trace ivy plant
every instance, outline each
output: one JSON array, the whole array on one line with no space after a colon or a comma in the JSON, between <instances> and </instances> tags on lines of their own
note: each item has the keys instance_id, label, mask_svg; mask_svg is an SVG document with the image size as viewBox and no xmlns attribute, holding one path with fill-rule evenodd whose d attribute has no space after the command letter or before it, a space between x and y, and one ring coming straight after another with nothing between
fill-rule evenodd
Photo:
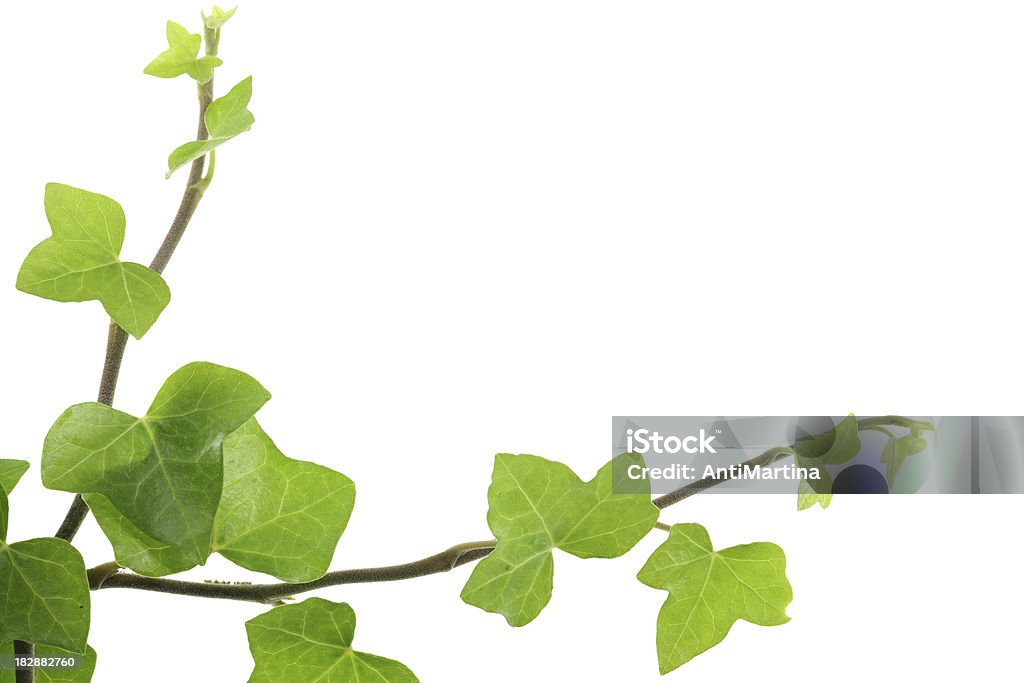
<instances>
[{"instance_id":1,"label":"ivy plant","mask_svg":"<svg viewBox=\"0 0 1024 683\"><path fill-rule=\"evenodd\" d=\"M316 597L296 602L295 595L352 583L406 580L475 563L460 596L466 604L501 616L514 628L539 619L551 598L557 554L606 559L624 557L652 532L668 534L638 572L639 582L668 594L659 614L651 616L659 670L665 674L722 641L737 619L765 626L783 625L792 595L782 548L763 541L716 550L702 525L661 521L663 510L722 481L697 481L654 499L648 488L616 492L617 462L607 462L587 482L563 463L528 454L497 454L487 496L487 522L494 539L457 544L435 555L396 566L330 570L331 560L356 504L356 486L345 474L282 453L256 419L271 394L258 380L240 370L200 361L187 363L153 390L154 400L143 416L113 408L114 395L129 336L142 339L172 299L162 274L213 179L215 155L256 123L249 106L254 81L247 75L220 97L214 97L214 80L224 63L218 52L222 32L236 11L213 7L196 34L172 20L165 29L168 46L145 66L146 75L195 80L198 103L198 136L169 152L166 176L188 166L181 202L164 240L149 266L121 259L127 222L120 204L104 194L59 183L47 184L42 199L51 234L29 251L17 276L18 290L60 302L99 301L111 321L97 401L74 404L58 415L43 442L40 472L44 486L76 495L53 538L8 539L9 500L30 464L21 460L0 460L0 654L79 655L80 668L0 671L0 680L87 682L104 660L88 645L91 591L131 589L252 602L254 615L245 625L253 661L252 681L408 683L418 681L414 668L389 657L403 657L400 642L381 655L354 650L356 616L353 606ZM860 449L859 433L868 428L889 435L883 458L890 481L925 444L922 434L930 425L896 416L859 420L851 415L831 430L771 449L745 464L763 467L788 456L823 476L800 484L798 508L830 504L828 468L849 461ZM215 552L242 568L277 579L265 583L193 582L165 578L204 563ZM110 542L113 560L88 569L72 541L90 511ZM451 672L420 672L432 680L444 680ZM626 453L618 458L640 462L640 455Z\"/></svg>"}]
</instances>

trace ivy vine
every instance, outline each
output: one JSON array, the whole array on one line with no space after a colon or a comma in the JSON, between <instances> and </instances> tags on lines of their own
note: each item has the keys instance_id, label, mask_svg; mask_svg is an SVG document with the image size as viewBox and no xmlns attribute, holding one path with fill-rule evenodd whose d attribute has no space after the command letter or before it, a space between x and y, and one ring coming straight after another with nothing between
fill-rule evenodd
<instances>
[{"instance_id":1,"label":"ivy vine","mask_svg":"<svg viewBox=\"0 0 1024 683\"><path fill-rule=\"evenodd\" d=\"M88 643L91 591L132 588L202 598L239 600L262 604L266 610L245 624L254 665L250 681L368 681L406 683L419 680L409 667L393 659L352 649L357 615L350 605L314 597L298 602L285 601L314 590L347 584L407 580L475 563L460 596L468 604L499 615L515 628L539 618L552 595L556 550L583 558L617 558L627 553L654 529L669 533L640 570L637 580L668 595L657 617L656 653L663 674L722 641L737 619L767 626L785 624L792 595L783 549L765 541L716 550L702 525L660 522L662 510L725 480L700 480L653 499L649 491L613 493L614 465L608 462L587 482L564 464L532 455L500 454L495 457L486 520L494 539L457 544L432 556L393 566L327 571L356 501L356 486L345 474L283 454L257 421L257 412L271 397L267 389L243 371L203 362L189 363L166 378L145 415L135 416L111 407L129 335L141 340L172 300L162 274L213 179L216 150L253 127L251 77L244 78L219 98L214 98L214 77L223 62L218 53L222 29L236 11L216 7L203 18L202 35L168 21L166 48L145 67L145 73L160 78L188 77L196 82L199 114L197 138L174 149L167 160L167 175L189 166L184 192L165 239L149 266L120 259L127 221L121 206L108 196L58 183L46 185L43 206L52 233L29 252L16 279L19 290L53 301L99 301L111 321L97 401L73 405L57 418L44 440L40 471L44 486L76 495L54 538L8 540L9 497L30 465L22 460L0 460L0 653L81 654L82 666L76 670L0 671L0 680L89 682L98 658ZM797 507L827 506L832 498L827 467L848 462L860 449L859 432L869 428L890 436L883 458L891 481L905 460L922 450L928 424L894 416L859 420L851 416L829 431L769 450L744 464L757 468L787 457L824 474L820 480L801 482ZM191 582L166 577L205 563L214 552L243 568L278 579L270 583ZM83 520L91 511L112 546L114 560L88 569L72 543Z\"/></svg>"}]
</instances>

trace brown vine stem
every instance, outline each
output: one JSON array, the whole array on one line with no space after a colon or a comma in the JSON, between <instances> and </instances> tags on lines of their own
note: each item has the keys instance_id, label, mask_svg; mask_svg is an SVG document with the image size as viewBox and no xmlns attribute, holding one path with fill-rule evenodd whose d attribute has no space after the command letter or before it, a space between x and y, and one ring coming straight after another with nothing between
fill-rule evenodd
<instances>
[{"instance_id":1,"label":"brown vine stem","mask_svg":"<svg viewBox=\"0 0 1024 683\"><path fill-rule=\"evenodd\" d=\"M273 604L295 595L327 587L347 584L404 580L449 571L461 565L482 559L495 549L495 540L459 544L432 556L400 565L333 571L314 581L296 584L288 583L240 584L216 582L196 582L148 577L121 571L115 563L105 563L89 570L90 589L128 588L196 597L226 599ZM725 481L728 477L697 481L653 500L654 505L662 509ZM773 448L743 464L751 466L764 466L793 452L787 448Z\"/></svg>"},{"instance_id":2,"label":"brown vine stem","mask_svg":"<svg viewBox=\"0 0 1024 683\"><path fill-rule=\"evenodd\" d=\"M189 224L203 195L206 185L203 176L206 156L201 156L192 162L185 189L175 216L163 241L149 267L156 272L162 274ZM127 332L111 320L109 327L107 344L97 401L108 406L112 405L128 339ZM81 495L77 493L66 515L55 536L71 542L88 514L89 510ZM206 140L208 136L205 120L206 109L213 100L213 78L206 83L198 85L199 114L196 140ZM206 55L216 56L219 39L218 32L206 29Z\"/></svg>"},{"instance_id":3,"label":"brown vine stem","mask_svg":"<svg viewBox=\"0 0 1024 683\"><path fill-rule=\"evenodd\" d=\"M192 162L185 189L176 214L164 239L149 267L158 273L163 272L182 237L208 185L209 178L204 178L205 155ZM128 339L128 333L112 320L109 325L107 342L97 401L108 406L112 405ZM81 494L76 494L57 532L55 537L71 542L89 513L89 509ZM205 120L206 109L213 100L213 78L206 83L198 85L199 114L196 140L206 140L208 136ZM207 55L216 56L219 42L219 31L206 28L204 34ZM16 683L34 683L34 671L30 669L16 670ZM31 655L34 649L31 643L15 641L16 653Z\"/></svg>"},{"instance_id":4,"label":"brown vine stem","mask_svg":"<svg viewBox=\"0 0 1024 683\"><path fill-rule=\"evenodd\" d=\"M449 571L459 566L482 559L495 549L495 540L459 544L426 558L395 566L341 570L327 573L319 579L305 583L285 583L241 584L222 582L195 582L143 576L123 571L115 562L109 562L90 569L88 573L90 589L125 588L205 598L225 599L273 604L295 595L323 588L348 584L405 580ZM731 479L732 474L720 477L697 480L652 500L653 504L661 510ZM859 430L881 425L891 425L920 430L932 429L930 424L898 416L884 416L858 420ZM742 463L740 467L764 467L795 453L791 446L768 449L759 455ZM655 526L664 530L670 529L669 525L659 522Z\"/></svg>"}]
</instances>

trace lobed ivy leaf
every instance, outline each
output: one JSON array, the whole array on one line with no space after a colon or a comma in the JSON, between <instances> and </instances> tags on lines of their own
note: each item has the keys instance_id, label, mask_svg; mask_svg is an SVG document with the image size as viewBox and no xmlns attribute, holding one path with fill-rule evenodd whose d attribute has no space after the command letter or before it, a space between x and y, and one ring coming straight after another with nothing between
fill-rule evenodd
<instances>
[{"instance_id":1,"label":"lobed ivy leaf","mask_svg":"<svg viewBox=\"0 0 1024 683\"><path fill-rule=\"evenodd\" d=\"M831 478L827 471L821 468L822 479L818 481L806 479L800 481L798 485L798 510L805 510L817 504L824 509L828 507L832 501L831 484Z\"/></svg>"},{"instance_id":2,"label":"lobed ivy leaf","mask_svg":"<svg viewBox=\"0 0 1024 683\"><path fill-rule=\"evenodd\" d=\"M222 64L222 60L214 56L198 56L202 41L201 34L192 34L184 27L172 21L167 21L166 36L169 47L149 63L144 70L145 74L163 78L172 78L186 74L201 84L209 81L213 76L213 70Z\"/></svg>"},{"instance_id":3,"label":"lobed ivy leaf","mask_svg":"<svg viewBox=\"0 0 1024 683\"><path fill-rule=\"evenodd\" d=\"M0 487L9 495L23 475L29 468L29 463L23 460L7 459L0 459Z\"/></svg>"},{"instance_id":4,"label":"lobed ivy leaf","mask_svg":"<svg viewBox=\"0 0 1024 683\"><path fill-rule=\"evenodd\" d=\"M324 466L289 458L282 453L255 420L251 420L224 439L224 489L214 528L214 550L245 569L270 574L286 582L306 582L321 577L327 570L354 507L356 487L349 478Z\"/></svg>"},{"instance_id":5,"label":"lobed ivy leaf","mask_svg":"<svg viewBox=\"0 0 1024 683\"><path fill-rule=\"evenodd\" d=\"M327 571L336 547L354 507L355 487L350 479L326 467L289 458L280 451L253 418L225 438L223 444L224 486L214 525L212 550L245 568L269 574L288 582L304 582L319 578ZM85 499L113 547L118 564L143 575L158 577L185 571L197 564L179 550L144 533L128 520L106 497L99 494L86 494Z\"/></svg>"},{"instance_id":6,"label":"lobed ivy leaf","mask_svg":"<svg viewBox=\"0 0 1024 683\"><path fill-rule=\"evenodd\" d=\"M354 611L348 604L331 602L320 598L311 598L299 603L277 607L247 622L246 627L250 649L256 665L248 683L277 683L284 680L293 683L419 683L411 670L397 661L352 650L356 619Z\"/></svg>"},{"instance_id":7,"label":"lobed ivy leaf","mask_svg":"<svg viewBox=\"0 0 1024 683\"><path fill-rule=\"evenodd\" d=\"M82 659L81 666L77 669L58 669L40 668L35 671L35 683L89 683L94 673L96 664L96 651L88 645ZM46 656L61 657L75 654L71 651L56 647L44 645L39 645L34 648L36 656ZM14 670L0 670L0 683L15 683L16 679ZM13 642L0 643L0 655L6 655L13 654Z\"/></svg>"},{"instance_id":8,"label":"lobed ivy leaf","mask_svg":"<svg viewBox=\"0 0 1024 683\"><path fill-rule=\"evenodd\" d=\"M42 538L12 543L7 542L8 501L6 492L0 488L0 517L3 523L0 529L0 642L18 640L55 646L78 652L85 652L89 626L90 604L88 583L84 562L80 554L65 540L54 538Z\"/></svg>"},{"instance_id":9,"label":"lobed ivy leaf","mask_svg":"<svg viewBox=\"0 0 1024 683\"><path fill-rule=\"evenodd\" d=\"M205 26L211 30L219 30L234 15L237 10L237 6L226 11L218 6L214 5L209 16L202 12L201 13Z\"/></svg>"},{"instance_id":10,"label":"lobed ivy leaf","mask_svg":"<svg viewBox=\"0 0 1024 683\"><path fill-rule=\"evenodd\" d=\"M170 292L163 278L156 272L140 264L121 261L119 257L125 234L125 216L119 203L105 196L58 183L47 183L44 195L44 206L52 235L31 250L19 270L16 287L23 292L60 302L100 301L109 316L119 325L135 337L140 338L148 331L170 300Z\"/></svg>"},{"instance_id":11,"label":"lobed ivy leaf","mask_svg":"<svg viewBox=\"0 0 1024 683\"><path fill-rule=\"evenodd\" d=\"M622 556L652 529L657 520L658 510L651 501L648 487L647 493L613 493L613 480L616 471L625 471L621 461L607 463L590 482L584 483L565 465L532 455L498 454L495 459L491 485L488 491L488 523L497 540L496 549L476 565L460 596L464 601L487 611L502 614L511 626L522 626L536 618L551 598L553 577L553 549L557 548L582 558ZM617 457L643 465L641 455L629 453Z\"/></svg>"},{"instance_id":12,"label":"lobed ivy leaf","mask_svg":"<svg viewBox=\"0 0 1024 683\"><path fill-rule=\"evenodd\" d=\"M256 120L248 108L252 92L252 77L249 76L238 83L227 93L211 103L204 114L204 118L209 135L208 139L190 141L176 148L169 156L166 177L169 178L177 169L210 152L240 134L249 130Z\"/></svg>"},{"instance_id":13,"label":"lobed ivy leaf","mask_svg":"<svg viewBox=\"0 0 1024 683\"><path fill-rule=\"evenodd\" d=\"M912 434L901 437L889 439L882 452L881 461L886 467L886 478L890 485L896 482L897 475L906 459L923 451L927 448L927 441L919 436Z\"/></svg>"},{"instance_id":14,"label":"lobed ivy leaf","mask_svg":"<svg viewBox=\"0 0 1024 683\"><path fill-rule=\"evenodd\" d=\"M48 488L81 493L102 493L132 524L147 535L180 551L189 561L202 564L210 553L213 525L223 483L222 442L225 436L246 422L271 396L254 378L239 371L208 363L190 363L172 374L161 387L145 417L139 418L98 403L72 405L55 423L44 440L41 477Z\"/></svg>"},{"instance_id":15,"label":"lobed ivy leaf","mask_svg":"<svg viewBox=\"0 0 1024 683\"><path fill-rule=\"evenodd\" d=\"M796 461L797 466L819 471L820 479L803 479L798 486L798 510L803 510L817 504L826 509L832 500L832 479L824 465L835 465L847 462L856 456L860 451L859 425L855 416L851 414L846 417L833 429L822 434L802 438L795 441Z\"/></svg>"},{"instance_id":16,"label":"lobed ivy leaf","mask_svg":"<svg viewBox=\"0 0 1024 683\"><path fill-rule=\"evenodd\" d=\"M668 540L655 551L637 576L639 580L650 587L669 591L669 596L659 612L657 624L657 647L660 671L664 675L722 641L739 618L763 626L779 625L789 621L784 609L792 601L792 590L785 574L785 557L781 548L771 543L753 543L715 551L705 528L697 524L678 524L671 528Z\"/></svg>"}]
</instances>

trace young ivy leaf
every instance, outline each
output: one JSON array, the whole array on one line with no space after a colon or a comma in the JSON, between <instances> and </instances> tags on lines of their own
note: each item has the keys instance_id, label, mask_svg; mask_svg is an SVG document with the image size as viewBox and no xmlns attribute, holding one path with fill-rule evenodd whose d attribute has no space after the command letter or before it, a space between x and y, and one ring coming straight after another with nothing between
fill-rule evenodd
<instances>
[{"instance_id":1,"label":"young ivy leaf","mask_svg":"<svg viewBox=\"0 0 1024 683\"><path fill-rule=\"evenodd\" d=\"M24 261L17 278L17 288L26 293L62 302L100 301L109 316L134 337L141 338L151 327L170 300L170 292L163 278L156 272L140 264L121 261L119 257L125 233L125 216L120 205L109 197L58 183L47 183L44 195L44 207L53 235L32 249Z\"/></svg>"},{"instance_id":2,"label":"young ivy leaf","mask_svg":"<svg viewBox=\"0 0 1024 683\"><path fill-rule=\"evenodd\" d=\"M81 659L80 668L72 669L38 668L35 672L35 683L89 683L92 678L96 664L96 651L89 645ZM45 657L66 657L75 653L65 649L44 645L37 645L34 652L36 656ZM0 670L0 683L16 683L15 671ZM0 655L13 655L13 642L0 643Z\"/></svg>"},{"instance_id":3,"label":"young ivy leaf","mask_svg":"<svg viewBox=\"0 0 1024 683\"><path fill-rule=\"evenodd\" d=\"M797 440L794 445L797 466L818 471L819 479L803 479L798 486L798 510L803 510L817 504L826 509L832 500L832 479L825 466L845 463L855 457L861 449L858 421L852 413L844 418L834 429L819 435L811 436Z\"/></svg>"},{"instance_id":4,"label":"young ivy leaf","mask_svg":"<svg viewBox=\"0 0 1024 683\"><path fill-rule=\"evenodd\" d=\"M166 177L169 178L177 169L210 152L234 137L249 130L255 121L254 115L247 109L252 93L252 76L242 80L226 94L211 103L204 114L204 119L209 135L209 139L190 141L176 148L169 156Z\"/></svg>"},{"instance_id":5,"label":"young ivy leaf","mask_svg":"<svg viewBox=\"0 0 1024 683\"><path fill-rule=\"evenodd\" d=\"M306 582L321 577L327 570L354 507L355 487L350 478L326 467L289 458L282 453L253 418L225 438L223 447L225 484L215 523L213 549L236 564L250 570L270 574L286 582Z\"/></svg>"},{"instance_id":6,"label":"young ivy leaf","mask_svg":"<svg viewBox=\"0 0 1024 683\"><path fill-rule=\"evenodd\" d=\"M0 459L0 486L6 493L10 493L26 471L29 469L29 463L21 460L7 459Z\"/></svg>"},{"instance_id":7,"label":"young ivy leaf","mask_svg":"<svg viewBox=\"0 0 1024 683\"><path fill-rule=\"evenodd\" d=\"M780 625L789 621L784 609L792 601L792 590L785 574L785 557L781 548L771 543L753 543L715 551L705 528L697 524L678 524L671 528L668 540L655 551L637 576L640 581L653 588L670 591L659 613L657 624L657 649L661 674L670 672L723 640L736 620L741 619L764 626Z\"/></svg>"},{"instance_id":8,"label":"young ivy leaf","mask_svg":"<svg viewBox=\"0 0 1024 683\"><path fill-rule=\"evenodd\" d=\"M89 588L84 562L80 554L65 540L54 538L41 538L7 544L7 523L8 503L6 491L0 489L0 603L0 642L18 640L55 646L78 652L85 652L90 620Z\"/></svg>"},{"instance_id":9,"label":"young ivy leaf","mask_svg":"<svg viewBox=\"0 0 1024 683\"><path fill-rule=\"evenodd\" d=\"M237 10L237 6L226 11L218 6L214 5L209 16L202 12L201 13L204 23L207 28L213 30L219 30L234 15Z\"/></svg>"},{"instance_id":10,"label":"young ivy leaf","mask_svg":"<svg viewBox=\"0 0 1024 683\"><path fill-rule=\"evenodd\" d=\"M310 598L301 603L279 606L245 623L249 644L255 666L248 683L277 683L284 680L293 683L419 683L411 670L397 661L352 650L356 619L354 611L348 604L331 602L320 598Z\"/></svg>"},{"instance_id":11,"label":"young ivy leaf","mask_svg":"<svg viewBox=\"0 0 1024 683\"><path fill-rule=\"evenodd\" d=\"M201 35L191 33L184 27L172 21L167 21L166 36L169 47L150 62L144 70L145 74L162 78L172 78L186 74L201 84L209 81L213 76L213 70L222 64L222 60L213 56L198 56L202 41Z\"/></svg>"},{"instance_id":12,"label":"young ivy leaf","mask_svg":"<svg viewBox=\"0 0 1024 683\"><path fill-rule=\"evenodd\" d=\"M927 441L917 435L911 434L898 438L890 439L884 448L881 457L881 463L886 466L886 477L891 487L896 482L896 478L906 458L918 454L927 448Z\"/></svg>"},{"instance_id":13,"label":"young ivy leaf","mask_svg":"<svg viewBox=\"0 0 1024 683\"><path fill-rule=\"evenodd\" d=\"M464 601L487 611L502 614L511 626L522 626L535 619L550 600L553 580L553 549L557 548L582 558L611 558L623 555L652 529L657 520L658 510L651 501L650 493L613 493L613 478L630 463L644 464L639 454L625 454L601 468L593 480L584 484L575 473L563 464L532 455L498 454L495 459L491 485L488 491L488 523L497 540L496 549L476 565L461 594Z\"/></svg>"},{"instance_id":14,"label":"young ivy leaf","mask_svg":"<svg viewBox=\"0 0 1024 683\"><path fill-rule=\"evenodd\" d=\"M73 492L103 494L134 526L152 538L174 547L192 562L203 564L210 552L213 524L223 485L222 441L227 434L243 425L271 396L256 380L242 372L210 363L190 363L172 374L161 387L145 417L139 418L98 403L75 404L59 417L45 438L42 460L42 480L48 488Z\"/></svg>"},{"instance_id":15,"label":"young ivy leaf","mask_svg":"<svg viewBox=\"0 0 1024 683\"><path fill-rule=\"evenodd\" d=\"M326 467L289 458L281 453L255 420L251 420L225 438L223 444L224 488L215 520L212 550L243 567L294 583L314 580L325 573L354 506L355 486L349 478ZM113 547L118 564L143 575L159 577L187 570L197 564L178 550L147 535L135 526L101 494L86 494L85 499Z\"/></svg>"}]
</instances>

